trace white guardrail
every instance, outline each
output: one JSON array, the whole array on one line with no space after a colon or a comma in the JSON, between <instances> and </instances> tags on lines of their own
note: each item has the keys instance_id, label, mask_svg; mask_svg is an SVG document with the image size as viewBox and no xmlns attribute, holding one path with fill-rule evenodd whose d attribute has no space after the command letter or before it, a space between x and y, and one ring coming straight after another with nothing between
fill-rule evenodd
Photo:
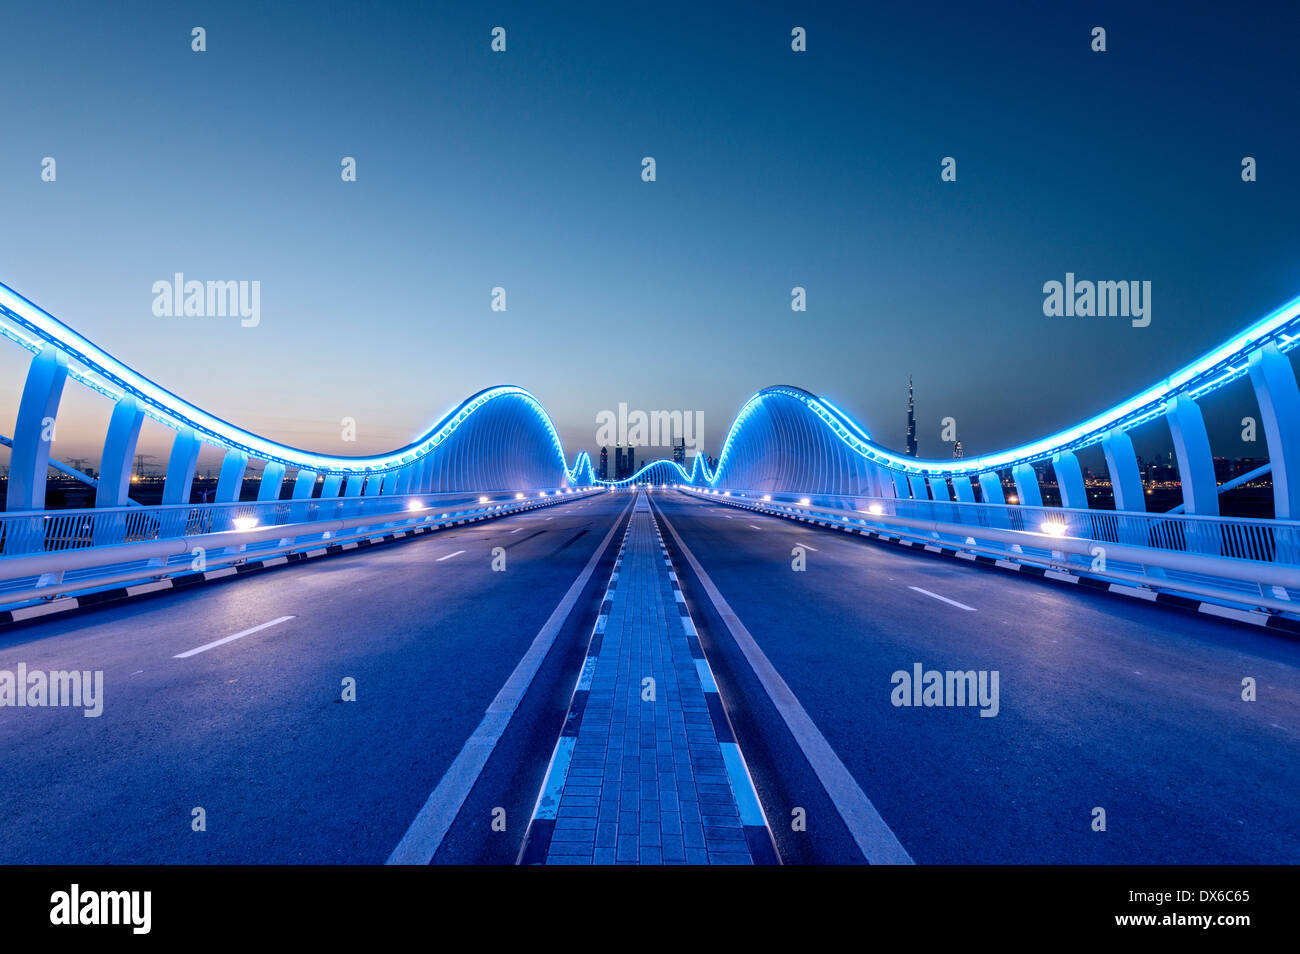
<instances>
[{"instance_id":1,"label":"white guardrail","mask_svg":"<svg viewBox=\"0 0 1300 954\"><path fill-rule=\"evenodd\" d=\"M0 610L130 582L145 582L193 572L198 554L204 571L386 535L500 517L603 492L603 487L466 494L408 495L4 513L0 519Z\"/></svg>"},{"instance_id":2,"label":"white guardrail","mask_svg":"<svg viewBox=\"0 0 1300 954\"><path fill-rule=\"evenodd\" d=\"M859 531L867 531L1076 575L1091 576L1131 586L1192 595L1208 600L1291 615L1300 614L1300 522L1173 514L1160 514L857 496L806 496L784 493L758 494L682 486L677 489L724 504Z\"/></svg>"}]
</instances>

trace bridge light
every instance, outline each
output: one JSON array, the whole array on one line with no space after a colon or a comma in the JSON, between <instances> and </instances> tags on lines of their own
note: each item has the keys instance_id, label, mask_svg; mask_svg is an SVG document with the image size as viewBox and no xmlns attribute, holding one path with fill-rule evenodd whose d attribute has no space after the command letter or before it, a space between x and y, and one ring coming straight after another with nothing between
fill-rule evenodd
<instances>
[{"instance_id":1,"label":"bridge light","mask_svg":"<svg viewBox=\"0 0 1300 954\"><path fill-rule=\"evenodd\" d=\"M1065 536L1067 528L1064 523L1057 521L1049 520L1042 523L1041 528L1043 532L1049 535L1060 537Z\"/></svg>"},{"instance_id":2,"label":"bridge light","mask_svg":"<svg viewBox=\"0 0 1300 954\"><path fill-rule=\"evenodd\" d=\"M771 494L764 494L761 499L765 502L771 502Z\"/></svg>"},{"instance_id":3,"label":"bridge light","mask_svg":"<svg viewBox=\"0 0 1300 954\"><path fill-rule=\"evenodd\" d=\"M238 517L234 518L233 523L236 530L243 531L249 530L257 526L259 522L257 517Z\"/></svg>"},{"instance_id":4,"label":"bridge light","mask_svg":"<svg viewBox=\"0 0 1300 954\"><path fill-rule=\"evenodd\" d=\"M481 504L487 504L490 502L490 498L486 496L480 496L478 502Z\"/></svg>"},{"instance_id":5,"label":"bridge light","mask_svg":"<svg viewBox=\"0 0 1300 954\"><path fill-rule=\"evenodd\" d=\"M408 502L407 510L413 512L418 512L426 509L424 505L418 500L412 500Z\"/></svg>"},{"instance_id":6,"label":"bridge light","mask_svg":"<svg viewBox=\"0 0 1300 954\"><path fill-rule=\"evenodd\" d=\"M521 492L517 492L515 496L515 499L520 500L524 499L525 495Z\"/></svg>"},{"instance_id":7,"label":"bridge light","mask_svg":"<svg viewBox=\"0 0 1300 954\"><path fill-rule=\"evenodd\" d=\"M871 514L879 515L884 513L884 507L880 504L871 504L868 509Z\"/></svg>"},{"instance_id":8,"label":"bridge light","mask_svg":"<svg viewBox=\"0 0 1300 954\"><path fill-rule=\"evenodd\" d=\"M810 506L810 499L806 497L800 499L799 504L805 507Z\"/></svg>"},{"instance_id":9,"label":"bridge light","mask_svg":"<svg viewBox=\"0 0 1300 954\"><path fill-rule=\"evenodd\" d=\"M543 491L538 494L539 498L545 498L548 494L544 491Z\"/></svg>"}]
</instances>

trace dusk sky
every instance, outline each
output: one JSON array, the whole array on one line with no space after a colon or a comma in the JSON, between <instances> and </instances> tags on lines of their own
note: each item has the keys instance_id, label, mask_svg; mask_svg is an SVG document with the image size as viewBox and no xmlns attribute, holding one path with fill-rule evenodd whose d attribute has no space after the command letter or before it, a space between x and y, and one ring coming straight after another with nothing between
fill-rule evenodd
<instances>
[{"instance_id":1,"label":"dusk sky","mask_svg":"<svg viewBox=\"0 0 1300 954\"><path fill-rule=\"evenodd\" d=\"M127 5L55 2L10 6L0 67L5 134L0 156L0 279L136 369L209 411L266 436L314 450L357 455L401 446L473 391L513 383L535 392L556 421L569 456L595 448L596 414L614 408L703 411L706 451L715 455L738 408L760 387L790 383L829 397L887 446L903 446L907 376L915 378L921 455L950 457L938 421L953 415L968 457L1038 437L1129 397L1300 292L1300 139L1296 103L1300 10L1185 4L1023 4L1014 17L976 4L882 7L818 4L382 4L359 14L331 3L211 4ZM180 271L187 279L261 282L261 324L245 329L236 318L156 318L152 285ZM1043 316L1044 282L1077 278L1152 282L1151 322ZM1218 454L1266 457L1264 445L1242 445L1236 424L1254 405L1245 381L1204 402ZM98 456L108 404L70 383L64 405L102 410L68 417L55 456ZM0 424L11 435L26 353L4 343ZM1169 441L1151 426L1138 433L1139 451ZM807 312L791 312L791 287L807 289ZM357 443L341 441L341 418L357 419ZM1107 52L1090 50L1092 27L1107 29ZM807 52L791 51L793 27L807 28ZM206 28L207 52L191 51L192 27ZM507 29L507 52L490 50L494 26ZM941 159L956 158L956 182L940 181ZM357 182L341 181L340 161L356 158ZM1258 182L1241 181L1245 156L1256 158ZM643 156L655 157L657 181L641 181ZM507 311L490 309L493 287L506 288ZM45 156L57 160L57 181L40 179Z\"/></svg>"}]
</instances>

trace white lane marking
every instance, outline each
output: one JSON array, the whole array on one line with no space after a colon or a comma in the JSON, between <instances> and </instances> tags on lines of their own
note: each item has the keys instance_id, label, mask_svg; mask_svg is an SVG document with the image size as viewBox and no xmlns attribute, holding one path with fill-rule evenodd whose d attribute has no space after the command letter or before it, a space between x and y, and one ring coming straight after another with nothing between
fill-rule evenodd
<instances>
[{"instance_id":1,"label":"white lane marking","mask_svg":"<svg viewBox=\"0 0 1300 954\"><path fill-rule=\"evenodd\" d=\"M387 860L387 864L428 864L434 856L516 711L562 627L631 506L630 502L616 519L584 569L563 597L486 711L482 720L460 751Z\"/></svg>"},{"instance_id":2,"label":"white lane marking","mask_svg":"<svg viewBox=\"0 0 1300 954\"><path fill-rule=\"evenodd\" d=\"M932 592L916 586L907 587L912 590L966 611L975 611L975 608Z\"/></svg>"},{"instance_id":3,"label":"white lane marking","mask_svg":"<svg viewBox=\"0 0 1300 954\"><path fill-rule=\"evenodd\" d=\"M798 544L806 550L810 550L815 552L819 552L817 548L807 544Z\"/></svg>"},{"instance_id":4,"label":"white lane marking","mask_svg":"<svg viewBox=\"0 0 1300 954\"><path fill-rule=\"evenodd\" d=\"M173 658L182 659L191 657L198 654L252 634L295 618L294 616L288 615L275 619L226 637L203 645L196 648L174 656Z\"/></svg>"},{"instance_id":5,"label":"white lane marking","mask_svg":"<svg viewBox=\"0 0 1300 954\"><path fill-rule=\"evenodd\" d=\"M437 558L436 562L441 562L466 552L465 550L458 550L444 556Z\"/></svg>"},{"instance_id":6,"label":"white lane marking","mask_svg":"<svg viewBox=\"0 0 1300 954\"><path fill-rule=\"evenodd\" d=\"M524 528L521 527L516 527L516 528L508 532L511 534L517 533L518 532Z\"/></svg>"},{"instance_id":7,"label":"white lane marking","mask_svg":"<svg viewBox=\"0 0 1300 954\"><path fill-rule=\"evenodd\" d=\"M763 528L753 524L749 524L750 527L757 530L762 530Z\"/></svg>"},{"instance_id":8,"label":"white lane marking","mask_svg":"<svg viewBox=\"0 0 1300 954\"><path fill-rule=\"evenodd\" d=\"M807 713L801 704L691 552L661 509L659 515L702 585L727 629L800 747L868 863L914 864L912 859Z\"/></svg>"}]
</instances>

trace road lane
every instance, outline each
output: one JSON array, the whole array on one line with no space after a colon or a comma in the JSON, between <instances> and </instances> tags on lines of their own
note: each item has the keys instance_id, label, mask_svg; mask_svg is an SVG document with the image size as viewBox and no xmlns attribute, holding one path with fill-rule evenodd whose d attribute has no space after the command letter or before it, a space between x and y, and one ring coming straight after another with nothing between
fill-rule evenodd
<instances>
[{"instance_id":1,"label":"road lane","mask_svg":"<svg viewBox=\"0 0 1300 954\"><path fill-rule=\"evenodd\" d=\"M776 518L755 517L762 534L727 520L724 506L675 493L656 498L664 513L916 862L1295 862L1300 856L1296 826L1300 744L1300 643L1202 616L993 571ZM892 676L919 663L926 669L1000 672L1000 705L997 717L981 717L976 707L895 707ZM792 549L816 541L802 573L792 568ZM1257 680L1258 701L1242 701L1242 679ZM967 613L937 602L918 588L976 609ZM1106 809L1107 831L1092 831L1094 808ZM760 734L777 732L770 715L758 715ZM844 860L844 844L829 838L833 859ZM702 598L699 585L685 581L694 602Z\"/></svg>"},{"instance_id":2,"label":"road lane","mask_svg":"<svg viewBox=\"0 0 1300 954\"><path fill-rule=\"evenodd\" d=\"M0 708L0 783L7 795L0 813L0 863L217 862L384 862L542 625L627 502L612 494L552 511L549 522L527 513L438 533L10 631L0 640L0 669L104 671L104 711L97 719L68 708ZM264 637L240 639L179 659L194 647L288 616ZM545 525L546 530L510 549L505 572L492 571L492 549ZM193 831L195 808L203 809L207 831ZM349 680L355 680L356 702L342 701ZM459 549L463 555L440 564L436 558Z\"/></svg>"}]
</instances>

